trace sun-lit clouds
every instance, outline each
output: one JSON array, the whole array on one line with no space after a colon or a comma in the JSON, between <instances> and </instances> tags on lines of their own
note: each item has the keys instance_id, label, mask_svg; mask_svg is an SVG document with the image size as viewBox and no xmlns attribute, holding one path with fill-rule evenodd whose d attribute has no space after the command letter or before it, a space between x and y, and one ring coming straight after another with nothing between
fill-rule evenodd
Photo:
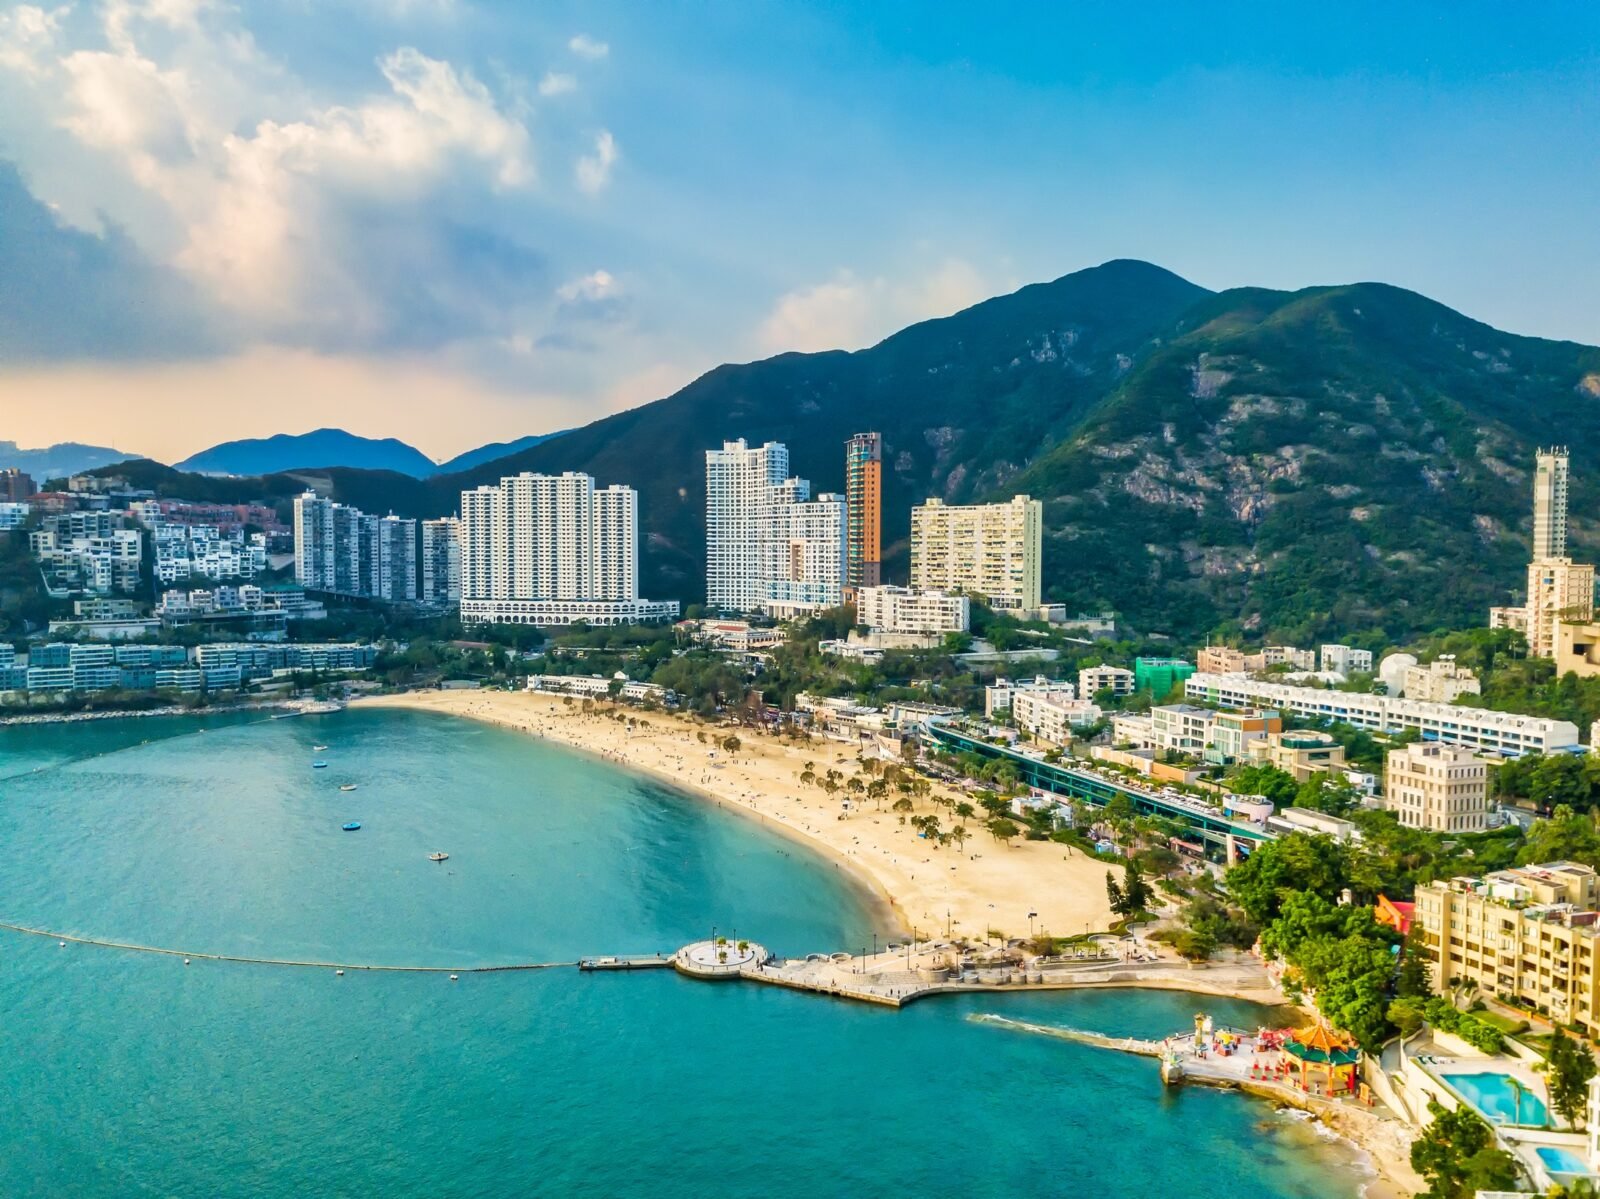
<instances>
[{"instance_id":1,"label":"sun-lit clouds","mask_svg":"<svg viewBox=\"0 0 1600 1199\"><path fill-rule=\"evenodd\" d=\"M472 72L406 45L383 53L373 63L374 88L350 102L319 101L258 50L248 31L233 25L233 10L202 0L112 0L98 8L100 43L61 54L37 89L47 99L55 84L55 122L84 146L120 166L145 200L159 205L170 262L261 333L280 340L328 344L337 329L354 345L388 340L408 319L387 289L374 286L398 261L448 272L451 263L414 257L440 244L444 222L462 218L439 200L448 193L458 206L475 179L486 196L531 188L536 180L535 149L527 127ZM367 232L375 223L396 237L377 248ZM94 208L116 214L119 196L94 197Z\"/></svg>"},{"instance_id":2,"label":"sun-lit clouds","mask_svg":"<svg viewBox=\"0 0 1600 1199\"><path fill-rule=\"evenodd\" d=\"M620 285L610 273L602 269L569 281L557 289L557 295L563 302L594 301L612 298L620 293Z\"/></svg>"},{"instance_id":3,"label":"sun-lit clouds","mask_svg":"<svg viewBox=\"0 0 1600 1199\"><path fill-rule=\"evenodd\" d=\"M12 71L29 76L39 75L46 70L46 57L53 46L60 29L62 19L69 10L67 6L56 9L47 9L34 5L22 4L0 14L0 70Z\"/></svg>"},{"instance_id":4,"label":"sun-lit clouds","mask_svg":"<svg viewBox=\"0 0 1600 1199\"><path fill-rule=\"evenodd\" d=\"M880 277L864 278L842 269L829 280L790 291L779 298L758 329L756 337L758 348L768 352L858 349L873 344L905 325L929 318L948 315L1003 290L1005 285L983 276L975 267L961 259L949 258L935 265L931 270L899 281Z\"/></svg>"},{"instance_id":5,"label":"sun-lit clouds","mask_svg":"<svg viewBox=\"0 0 1600 1199\"><path fill-rule=\"evenodd\" d=\"M552 97L567 94L575 91L578 85L576 77L569 73L551 71L546 73L541 79L538 85L538 94L542 97Z\"/></svg>"},{"instance_id":6,"label":"sun-lit clouds","mask_svg":"<svg viewBox=\"0 0 1600 1199\"><path fill-rule=\"evenodd\" d=\"M608 130L601 130L595 138L593 151L579 158L575 168L577 186L588 195L596 195L609 184L613 167L620 156L614 137Z\"/></svg>"},{"instance_id":7,"label":"sun-lit clouds","mask_svg":"<svg viewBox=\"0 0 1600 1199\"><path fill-rule=\"evenodd\" d=\"M572 53L580 58L591 61L595 61L608 57L610 50L609 44L580 33L570 39L568 46Z\"/></svg>"}]
</instances>

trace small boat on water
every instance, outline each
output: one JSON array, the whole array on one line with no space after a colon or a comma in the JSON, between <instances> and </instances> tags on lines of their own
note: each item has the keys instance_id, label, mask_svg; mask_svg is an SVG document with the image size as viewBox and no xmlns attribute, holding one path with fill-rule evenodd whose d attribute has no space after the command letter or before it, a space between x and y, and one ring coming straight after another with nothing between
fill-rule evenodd
<instances>
[{"instance_id":1,"label":"small boat on water","mask_svg":"<svg viewBox=\"0 0 1600 1199\"><path fill-rule=\"evenodd\" d=\"M314 760L311 765L313 769L325 769L328 765L327 761L319 760Z\"/></svg>"},{"instance_id":2,"label":"small boat on water","mask_svg":"<svg viewBox=\"0 0 1600 1199\"><path fill-rule=\"evenodd\" d=\"M360 830L362 826L360 822L356 821L352 821L342 824L343 831L355 831Z\"/></svg>"},{"instance_id":3,"label":"small boat on water","mask_svg":"<svg viewBox=\"0 0 1600 1199\"><path fill-rule=\"evenodd\" d=\"M428 855L429 860L433 862L442 862L448 859L449 854L441 851L437 851Z\"/></svg>"},{"instance_id":4,"label":"small boat on water","mask_svg":"<svg viewBox=\"0 0 1600 1199\"><path fill-rule=\"evenodd\" d=\"M313 745L313 752L322 752L328 749L328 745Z\"/></svg>"},{"instance_id":5,"label":"small boat on water","mask_svg":"<svg viewBox=\"0 0 1600 1199\"><path fill-rule=\"evenodd\" d=\"M358 784L349 783L340 785L340 792L351 792L357 789Z\"/></svg>"}]
</instances>

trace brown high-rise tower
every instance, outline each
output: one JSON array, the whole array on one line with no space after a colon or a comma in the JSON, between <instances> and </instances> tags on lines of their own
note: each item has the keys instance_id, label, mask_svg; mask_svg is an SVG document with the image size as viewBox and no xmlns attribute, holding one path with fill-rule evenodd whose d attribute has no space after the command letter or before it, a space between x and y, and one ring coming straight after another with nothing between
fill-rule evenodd
<instances>
[{"instance_id":1,"label":"brown high-rise tower","mask_svg":"<svg viewBox=\"0 0 1600 1199\"><path fill-rule=\"evenodd\" d=\"M847 443L846 480L847 520L845 586L851 588L881 585L881 535L882 439L879 433L861 433L851 437Z\"/></svg>"}]
</instances>

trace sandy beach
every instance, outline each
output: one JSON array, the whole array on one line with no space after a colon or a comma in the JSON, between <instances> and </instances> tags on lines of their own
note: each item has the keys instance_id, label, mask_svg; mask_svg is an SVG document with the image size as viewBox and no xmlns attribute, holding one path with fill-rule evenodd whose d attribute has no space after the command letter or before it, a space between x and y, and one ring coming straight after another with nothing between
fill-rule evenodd
<instances>
[{"instance_id":1,"label":"sandy beach","mask_svg":"<svg viewBox=\"0 0 1600 1199\"><path fill-rule=\"evenodd\" d=\"M796 746L754 731L739 730L740 750L711 758L697 731L711 739L728 733L669 714L628 712L644 724L632 729L602 712L583 713L581 703L542 693L458 690L415 692L365 698L356 704L429 711L484 721L597 754L752 817L807 844L850 873L885 908L885 917L901 930L942 937L947 926L956 934L981 937L990 928L1010 936L1027 935L1031 911L1034 927L1065 935L1106 929L1113 918L1105 891L1106 864L1057 843L1017 841L1009 849L978 828L963 849L931 847L884 805L880 812L870 800L842 820L838 798L798 779L808 762L819 775L831 766L851 776L858 769L852 753L840 743L819 740ZM1368 1154L1377 1175L1366 1189L1369 1199L1399 1197L1420 1184L1406 1159L1411 1133L1400 1123L1363 1110L1334 1108L1313 1113L1324 1125ZM1225 962L1195 969L1192 975L1142 978L1138 987L1181 990L1281 1005L1282 994L1264 983L1259 966ZM948 825L948 812L923 799L916 811L937 811Z\"/></svg>"},{"instance_id":2,"label":"sandy beach","mask_svg":"<svg viewBox=\"0 0 1600 1199\"><path fill-rule=\"evenodd\" d=\"M402 707L478 719L593 752L754 817L816 848L855 878L885 905L899 930L942 936L947 932L981 939L990 928L1011 936L1027 936L1031 927L1063 935L1105 930L1112 920L1105 888L1106 865L1064 845L1017 840L1008 848L975 826L963 849L930 845L890 810L890 801L857 800L855 811L840 820L840 800L798 779L809 761L819 775L831 767L851 776L859 769L852 752L839 743L820 740L793 746L754 731L740 730L738 754L717 751L714 759L695 733L724 736L733 730L714 730L670 714L629 712L646 723L633 729L603 713L582 713L580 702L540 693L456 690L403 693L360 700L358 705ZM948 828L949 812L923 798L912 815L937 812Z\"/></svg>"}]
</instances>

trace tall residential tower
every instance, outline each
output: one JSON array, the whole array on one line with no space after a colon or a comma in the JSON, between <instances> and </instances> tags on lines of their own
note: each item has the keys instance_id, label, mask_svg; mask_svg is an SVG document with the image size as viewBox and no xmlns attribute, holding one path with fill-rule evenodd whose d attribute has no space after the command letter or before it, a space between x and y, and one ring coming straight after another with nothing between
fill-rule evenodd
<instances>
[{"instance_id":1,"label":"tall residential tower","mask_svg":"<svg viewBox=\"0 0 1600 1199\"><path fill-rule=\"evenodd\" d=\"M1533 561L1566 557L1567 508L1569 457L1566 447L1553 447L1548 450L1541 449L1537 452L1534 491Z\"/></svg>"},{"instance_id":2,"label":"tall residential tower","mask_svg":"<svg viewBox=\"0 0 1600 1199\"><path fill-rule=\"evenodd\" d=\"M1003 504L952 506L931 498L911 513L911 583L912 589L975 593L985 598L993 608L1011 611L1035 611L1041 602L1042 503L1022 494Z\"/></svg>"},{"instance_id":3,"label":"tall residential tower","mask_svg":"<svg viewBox=\"0 0 1600 1199\"><path fill-rule=\"evenodd\" d=\"M1525 633L1530 656L1556 658L1559 629L1563 623L1589 623L1594 617L1594 566L1574 563L1566 554L1569 459L1565 446L1537 452L1534 482L1534 516L1533 555L1527 571L1526 598L1524 606L1490 609L1490 628L1513 628Z\"/></svg>"},{"instance_id":4,"label":"tall residential tower","mask_svg":"<svg viewBox=\"0 0 1600 1199\"><path fill-rule=\"evenodd\" d=\"M846 486L847 524L845 586L854 589L878 586L881 582L881 527L882 439L879 433L861 433L852 436L846 444Z\"/></svg>"},{"instance_id":5,"label":"tall residential tower","mask_svg":"<svg viewBox=\"0 0 1600 1199\"><path fill-rule=\"evenodd\" d=\"M599 490L592 477L574 471L555 476L524 473L462 493L460 527L461 613L462 621L555 626L572 624L611 625L660 621L677 616L678 604L643 601L638 595L637 493L619 484Z\"/></svg>"},{"instance_id":6,"label":"tall residential tower","mask_svg":"<svg viewBox=\"0 0 1600 1199\"><path fill-rule=\"evenodd\" d=\"M742 438L706 452L707 602L711 607L734 612L765 612L784 617L841 604L845 573L846 505L844 498L830 493L812 497L808 480L789 476L788 447L772 441L753 449Z\"/></svg>"}]
</instances>

